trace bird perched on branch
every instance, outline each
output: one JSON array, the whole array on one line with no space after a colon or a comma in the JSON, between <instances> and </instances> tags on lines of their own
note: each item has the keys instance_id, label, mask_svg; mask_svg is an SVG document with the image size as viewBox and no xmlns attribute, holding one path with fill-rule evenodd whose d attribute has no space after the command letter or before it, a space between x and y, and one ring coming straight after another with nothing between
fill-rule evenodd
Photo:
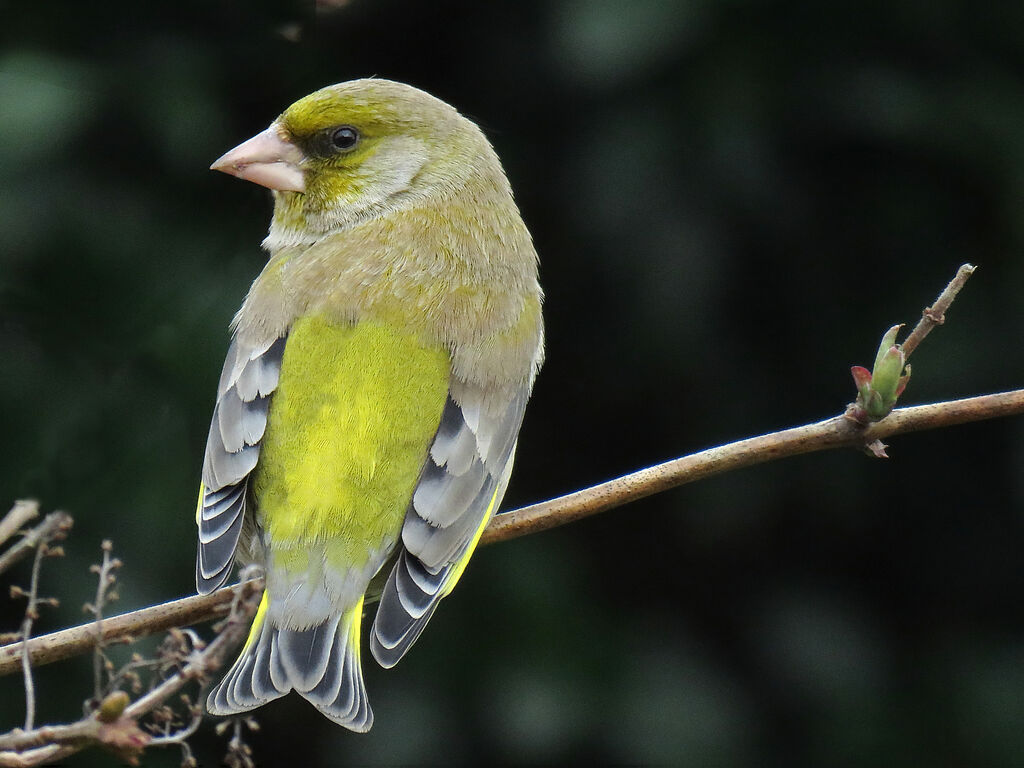
<instances>
[{"instance_id":1,"label":"bird perched on branch","mask_svg":"<svg viewBox=\"0 0 1024 768\"><path fill-rule=\"evenodd\" d=\"M411 86L367 78L324 88L294 103L264 131L219 158L211 167L272 189L275 209L264 247L271 255L235 317L207 443L198 508L197 589L206 594L227 581L235 560L262 564L267 587L246 644L236 662L208 698L208 711L222 716L248 711L295 689L331 720L357 732L373 725L359 659L364 605L380 597L370 634L370 650L384 668L396 664L418 638L442 598L453 590L507 487L523 412L542 359L543 329L536 253L496 154L479 129L449 105Z\"/></svg>"}]
</instances>

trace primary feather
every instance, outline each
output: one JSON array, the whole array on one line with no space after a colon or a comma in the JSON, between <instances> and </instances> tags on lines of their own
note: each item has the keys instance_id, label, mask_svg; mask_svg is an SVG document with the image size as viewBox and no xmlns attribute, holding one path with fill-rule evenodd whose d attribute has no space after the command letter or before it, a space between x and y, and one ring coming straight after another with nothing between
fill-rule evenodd
<instances>
[{"instance_id":1,"label":"primary feather","mask_svg":"<svg viewBox=\"0 0 1024 768\"><path fill-rule=\"evenodd\" d=\"M507 485L524 410L542 355L541 297L534 250L497 158L478 128L445 103L408 86L381 80L360 80L323 89L292 105L268 130L224 156L214 167L274 188L275 210L266 246L271 257L237 314L210 430L197 519L200 531L196 586L207 593L228 579L235 556L264 565L267 588L249 638L237 661L207 700L214 715L247 711L294 689L334 721L359 732L373 724L360 666L360 629L364 602L385 582L371 633L371 650L383 667L396 664L458 581Z\"/></svg>"}]
</instances>

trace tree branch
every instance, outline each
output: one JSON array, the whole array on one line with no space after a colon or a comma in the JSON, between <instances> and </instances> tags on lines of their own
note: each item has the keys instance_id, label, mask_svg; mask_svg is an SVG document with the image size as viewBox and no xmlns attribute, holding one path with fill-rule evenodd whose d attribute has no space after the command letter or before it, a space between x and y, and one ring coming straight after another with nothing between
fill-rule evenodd
<instances>
[{"instance_id":1,"label":"tree branch","mask_svg":"<svg viewBox=\"0 0 1024 768\"><path fill-rule=\"evenodd\" d=\"M482 543L494 543L559 526L665 490L729 471L801 454L843 447L864 446L889 436L1024 413L1024 389L1008 392L894 410L882 421L863 427L842 416L713 448L644 469L581 491L495 516L482 538Z\"/></svg>"},{"instance_id":2,"label":"tree branch","mask_svg":"<svg viewBox=\"0 0 1024 768\"><path fill-rule=\"evenodd\" d=\"M99 637L105 643L127 643L139 637L180 626L186 626L222 617L227 614L236 590L237 586L224 588L208 595L195 596L150 607L104 619L101 634L97 634L95 621L35 638L29 642L30 659L34 665L49 664L93 649ZM20 641L0 646L0 677L20 668Z\"/></svg>"},{"instance_id":3,"label":"tree branch","mask_svg":"<svg viewBox=\"0 0 1024 768\"><path fill-rule=\"evenodd\" d=\"M481 543L495 543L553 528L666 490L729 471L805 453L865 445L895 435L1024 413L1024 389L964 399L896 409L884 420L863 428L842 416L724 445L670 461L555 499L497 515L485 531ZM188 597L103 620L103 642L118 642L179 626L185 626L225 616L238 586L223 588L209 595ZM96 643L96 624L92 622L30 640L30 657L34 665L47 664L88 651ZM20 642L0 646L0 677L20 669ZM260 589L259 579L245 583Z\"/></svg>"}]
</instances>

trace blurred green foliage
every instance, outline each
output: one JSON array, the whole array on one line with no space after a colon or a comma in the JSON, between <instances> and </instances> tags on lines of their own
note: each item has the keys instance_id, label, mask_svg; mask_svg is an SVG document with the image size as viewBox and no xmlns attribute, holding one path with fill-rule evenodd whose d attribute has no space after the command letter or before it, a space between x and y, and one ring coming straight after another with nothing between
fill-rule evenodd
<instances>
[{"instance_id":1,"label":"blurred green foliage","mask_svg":"<svg viewBox=\"0 0 1024 768\"><path fill-rule=\"evenodd\" d=\"M324 84L372 74L407 81L451 102L483 125L503 159L541 255L549 334L548 360L526 419L507 507L552 496L692 450L838 413L855 395L848 366L868 363L883 329L915 318L965 260L981 266L942 327L915 354L908 403L1024 386L1024 215L1024 5L993 0L837 4L795 0L491 0L353 0L316 17L310 4L229 0L145 4L115 0L104 3L4 4L0 51L0 503L30 495L77 518L66 559L46 564L42 587L64 602L40 621L40 632L77 622L94 586L87 571L108 536L123 560L122 610L191 593L194 494L229 321L258 270L270 206L266 191L205 170L221 152L261 129L291 101ZM563 529L482 550L413 653L395 670L366 669L378 723L366 737L346 733L291 698L264 709L253 744L261 765L548 763L732 766L1019 765L1024 749L1024 427L1018 418L893 439L887 463L849 452L804 457L699 483ZM38 671L42 721L73 719L90 688L85 658ZM0 704L4 727L21 722L20 680L6 677ZM208 727L194 742L203 765L217 764L224 746ZM177 765L172 749L147 755L146 765ZM18 605L3 605L5 627L17 621ZM71 764L107 764L97 753Z\"/></svg>"}]
</instances>

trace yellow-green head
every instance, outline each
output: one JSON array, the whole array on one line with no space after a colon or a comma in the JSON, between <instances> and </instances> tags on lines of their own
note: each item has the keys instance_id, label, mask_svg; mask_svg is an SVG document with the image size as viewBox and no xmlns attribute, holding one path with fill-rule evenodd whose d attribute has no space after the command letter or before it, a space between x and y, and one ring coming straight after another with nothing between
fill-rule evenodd
<instances>
[{"instance_id":1,"label":"yellow-green head","mask_svg":"<svg viewBox=\"0 0 1024 768\"><path fill-rule=\"evenodd\" d=\"M272 247L308 243L371 217L412 205L426 197L456 191L474 174L497 187L508 188L496 155L478 128L447 104L411 86L381 79L363 79L325 87L292 104L264 131L221 157L211 167L266 186L275 192L275 211L267 246Z\"/></svg>"}]
</instances>

